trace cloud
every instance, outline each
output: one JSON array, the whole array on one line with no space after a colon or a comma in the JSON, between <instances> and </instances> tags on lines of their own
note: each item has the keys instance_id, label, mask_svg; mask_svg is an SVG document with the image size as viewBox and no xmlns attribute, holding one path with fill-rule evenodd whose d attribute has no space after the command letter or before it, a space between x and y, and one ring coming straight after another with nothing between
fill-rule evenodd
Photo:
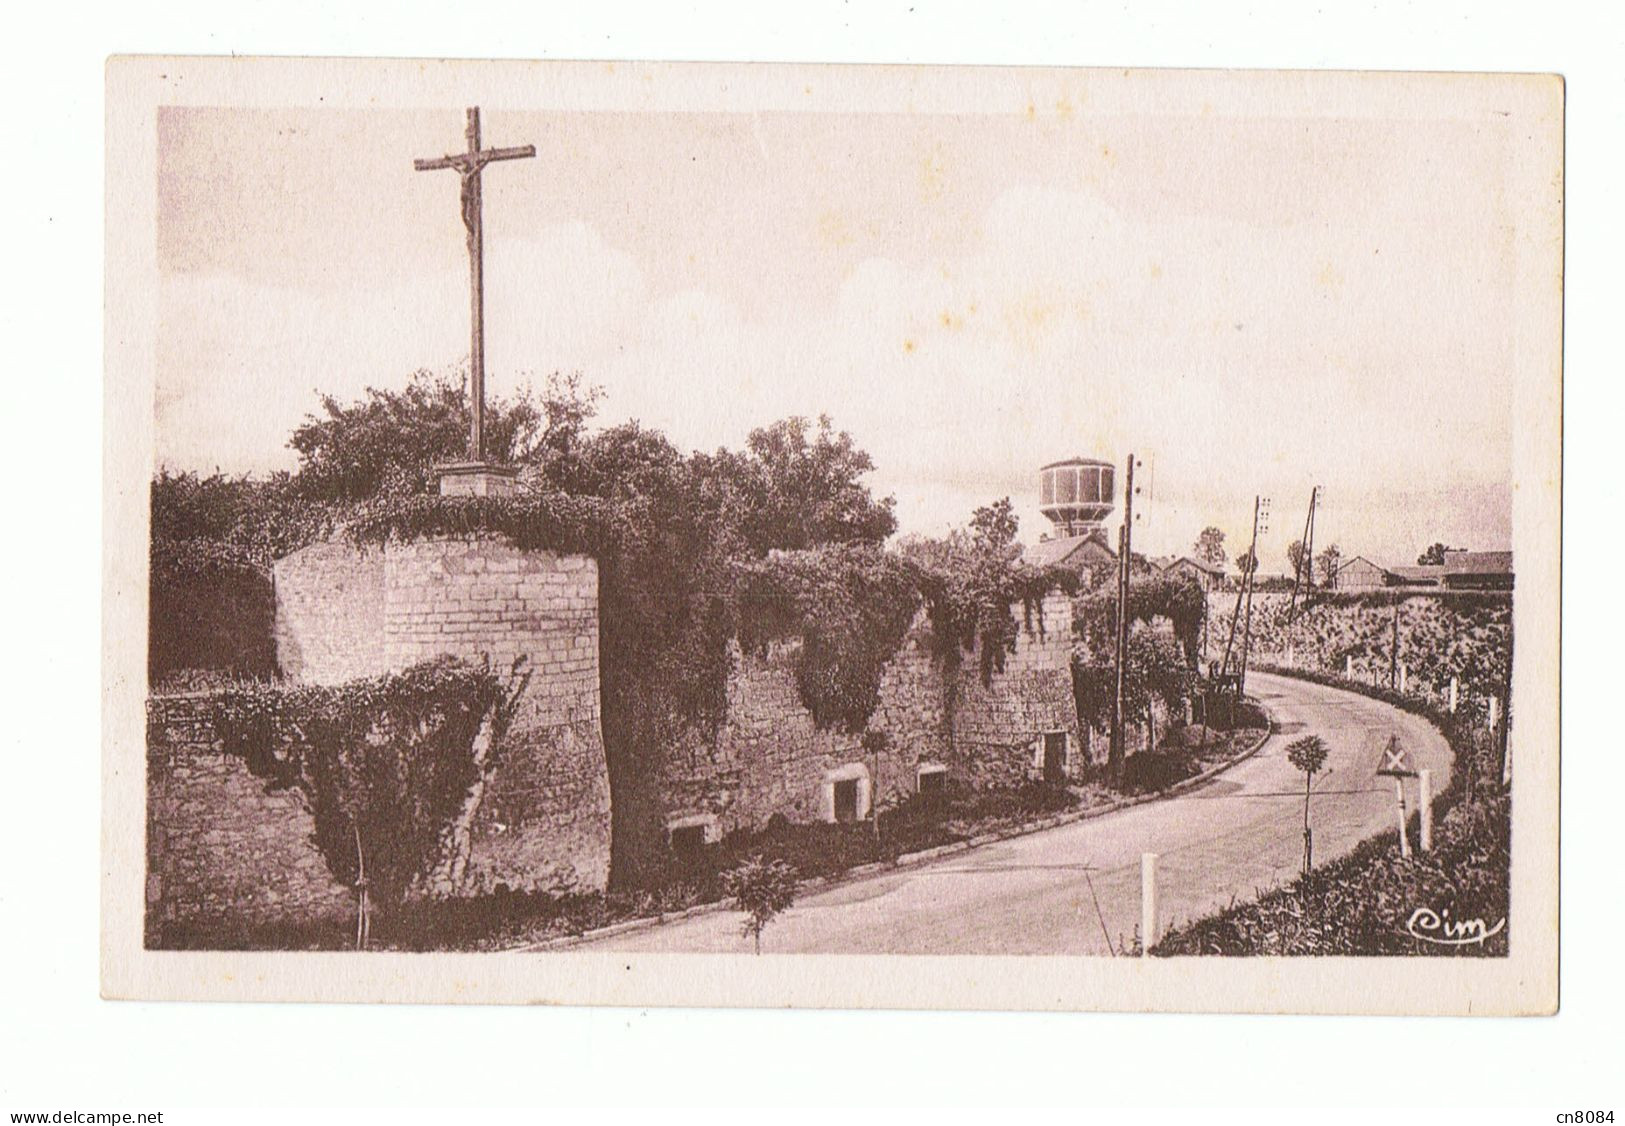
<instances>
[{"instance_id":1,"label":"cloud","mask_svg":"<svg viewBox=\"0 0 1625 1126\"><path fill-rule=\"evenodd\" d=\"M1332 229L1322 222L1263 224L1241 217L1141 219L1114 209L1091 192L1016 185L998 195L977 222L970 248L949 259L870 257L851 268L833 299L819 304L787 292L748 316L721 294L696 290L655 291L641 262L585 223L560 224L488 248L488 364L498 393L522 376L576 370L607 389L603 422L635 417L694 449L741 442L750 429L788 414L830 413L876 458L875 488L897 495L904 529L939 530L996 496L1014 495L1029 536L1042 527L1033 494L1038 464L1077 452L1119 459L1133 448L1155 466L1144 542L1152 551L1183 551L1208 522L1243 537L1256 491L1274 495L1281 523L1317 483L1344 504L1351 550L1401 558L1426 527L1455 527L1464 543L1498 533L1496 498L1510 471L1509 340L1495 330L1510 276L1501 245L1465 230L1393 224ZM164 282L159 385L160 457L174 464L258 469L290 463L280 444L314 402L309 388L351 397L368 384L397 385L417 366L449 366L466 354L466 275L453 270L360 289L263 288L225 274L173 276ZM1403 497L1427 507L1397 520Z\"/></svg>"}]
</instances>

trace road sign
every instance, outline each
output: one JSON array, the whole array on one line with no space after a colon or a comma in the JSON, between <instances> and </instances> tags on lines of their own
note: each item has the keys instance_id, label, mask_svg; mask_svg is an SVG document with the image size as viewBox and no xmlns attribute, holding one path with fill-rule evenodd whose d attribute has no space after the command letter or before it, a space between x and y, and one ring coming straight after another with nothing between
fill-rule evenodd
<instances>
[{"instance_id":1,"label":"road sign","mask_svg":"<svg viewBox=\"0 0 1625 1126\"><path fill-rule=\"evenodd\" d=\"M1417 775L1411 752L1399 743L1397 736L1391 736L1383 752L1383 758L1376 772L1377 776L1412 777Z\"/></svg>"}]
</instances>

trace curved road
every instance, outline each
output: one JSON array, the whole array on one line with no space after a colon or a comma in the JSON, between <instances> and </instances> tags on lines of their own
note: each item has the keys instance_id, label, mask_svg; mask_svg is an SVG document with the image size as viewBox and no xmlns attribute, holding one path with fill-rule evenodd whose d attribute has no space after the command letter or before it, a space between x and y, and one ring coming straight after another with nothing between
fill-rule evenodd
<instances>
[{"instance_id":1,"label":"curved road","mask_svg":"<svg viewBox=\"0 0 1625 1126\"><path fill-rule=\"evenodd\" d=\"M1301 866L1303 777L1286 759L1286 745L1306 733L1319 733L1330 746L1327 768L1317 775L1311 813L1317 864L1342 854L1373 833L1395 830L1397 818L1392 780L1374 775L1388 737L1397 734L1421 767L1432 768L1436 791L1448 782L1449 751L1443 737L1426 721L1367 697L1287 678L1251 673L1248 686L1273 714L1278 728L1255 755L1189 793L953 855L927 864L877 874L810 895L770 925L763 937L764 952L955 954L1109 954L1108 933L1113 943L1131 941L1140 920L1140 854L1159 852L1158 884L1162 927L1196 918L1294 878ZM575 946L606 951L749 952L737 911L721 911ZM1415 808L1416 782L1406 780L1407 808Z\"/></svg>"}]
</instances>

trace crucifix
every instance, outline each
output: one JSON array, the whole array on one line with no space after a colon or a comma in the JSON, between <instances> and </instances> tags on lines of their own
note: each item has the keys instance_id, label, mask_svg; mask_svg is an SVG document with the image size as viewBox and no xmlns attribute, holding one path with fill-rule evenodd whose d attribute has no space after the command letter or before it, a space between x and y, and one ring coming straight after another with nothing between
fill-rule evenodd
<instances>
[{"instance_id":1,"label":"crucifix","mask_svg":"<svg viewBox=\"0 0 1625 1126\"><path fill-rule=\"evenodd\" d=\"M413 160L416 171L455 169L461 178L461 213L467 232L471 288L471 365L469 459L477 464L484 461L484 371L483 262L481 171L490 162L535 157L535 146L481 149L479 109L471 106L466 112L466 151L435 158Z\"/></svg>"}]
</instances>

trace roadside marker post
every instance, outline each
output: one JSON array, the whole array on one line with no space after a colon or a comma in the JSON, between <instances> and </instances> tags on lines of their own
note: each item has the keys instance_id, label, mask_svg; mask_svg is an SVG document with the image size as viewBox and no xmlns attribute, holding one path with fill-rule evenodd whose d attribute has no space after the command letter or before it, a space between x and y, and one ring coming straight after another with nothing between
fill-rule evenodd
<instances>
[{"instance_id":1,"label":"roadside marker post","mask_svg":"<svg viewBox=\"0 0 1625 1126\"><path fill-rule=\"evenodd\" d=\"M1395 775L1394 782L1396 793L1398 813L1399 835L1402 858L1409 859L1411 855L1410 845L1406 831L1407 812L1403 787L1403 779Z\"/></svg>"},{"instance_id":2,"label":"roadside marker post","mask_svg":"<svg viewBox=\"0 0 1625 1126\"><path fill-rule=\"evenodd\" d=\"M1149 957L1151 948L1156 941L1157 921L1157 901L1156 868L1158 854L1145 851L1142 855L1142 906L1141 935L1142 957Z\"/></svg>"},{"instance_id":3,"label":"roadside marker post","mask_svg":"<svg viewBox=\"0 0 1625 1126\"><path fill-rule=\"evenodd\" d=\"M1420 816L1420 851L1427 852L1432 848L1432 784L1431 771L1423 768L1419 773L1419 784L1418 801Z\"/></svg>"},{"instance_id":4,"label":"roadside marker post","mask_svg":"<svg viewBox=\"0 0 1625 1126\"><path fill-rule=\"evenodd\" d=\"M1399 743L1397 735L1393 735L1389 740L1383 752L1381 764L1376 772L1378 776L1392 776L1394 781L1398 814L1399 836L1402 857L1408 860L1411 856L1411 849L1407 834L1407 815L1403 782L1404 777L1417 777L1418 773L1414 767L1411 752ZM1430 814L1424 812L1424 825Z\"/></svg>"},{"instance_id":5,"label":"roadside marker post","mask_svg":"<svg viewBox=\"0 0 1625 1126\"><path fill-rule=\"evenodd\" d=\"M1346 655L1345 660L1345 677L1353 680L1354 672L1352 655Z\"/></svg>"},{"instance_id":6,"label":"roadside marker post","mask_svg":"<svg viewBox=\"0 0 1625 1126\"><path fill-rule=\"evenodd\" d=\"M1400 663L1398 670L1398 689L1401 694L1408 692L1408 670L1406 664Z\"/></svg>"},{"instance_id":7,"label":"roadside marker post","mask_svg":"<svg viewBox=\"0 0 1625 1126\"><path fill-rule=\"evenodd\" d=\"M1458 703L1458 678L1452 677L1450 681L1449 690L1449 713L1456 714Z\"/></svg>"},{"instance_id":8,"label":"roadside marker post","mask_svg":"<svg viewBox=\"0 0 1625 1126\"><path fill-rule=\"evenodd\" d=\"M1499 717L1499 701L1497 697L1489 696L1487 702L1488 708L1487 713L1489 729L1493 732L1497 729Z\"/></svg>"}]
</instances>

